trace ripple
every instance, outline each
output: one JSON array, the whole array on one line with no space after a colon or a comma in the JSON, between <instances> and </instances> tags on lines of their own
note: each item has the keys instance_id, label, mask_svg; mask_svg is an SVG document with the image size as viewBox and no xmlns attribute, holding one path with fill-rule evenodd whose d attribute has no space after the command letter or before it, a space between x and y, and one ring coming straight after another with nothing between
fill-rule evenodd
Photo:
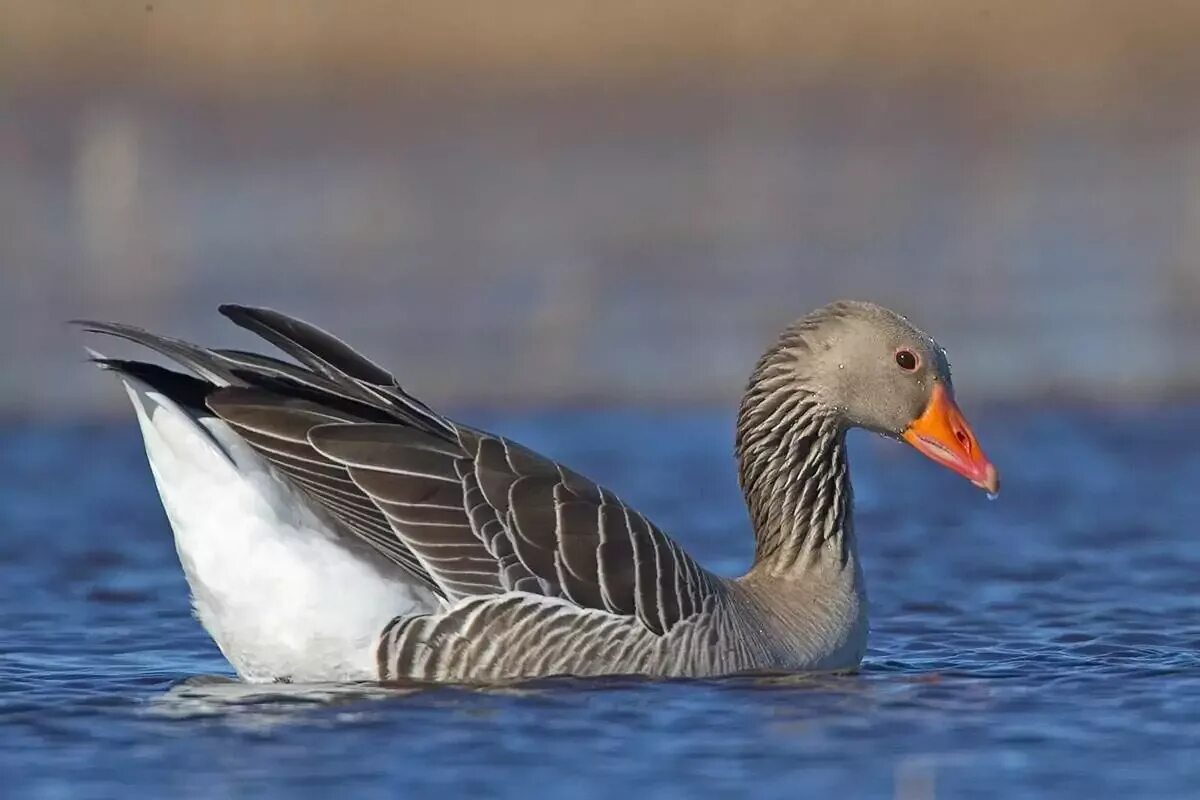
<instances>
[{"instance_id":1,"label":"ripple","mask_svg":"<svg viewBox=\"0 0 1200 800\"><path fill-rule=\"evenodd\" d=\"M888 443L858 436L852 443L855 476L869 491L857 523L873 605L871 649L859 675L748 676L712 681L551 680L487 689L465 687L241 684L192 618L171 542L132 427L74 426L0 430L0 464L12 478L0 488L0 770L13 797L182 796L190 797L403 796L604 796L624 792L638 797L755 796L889 796L930 779L943 797L1187 797L1200 780L1200 544L1193 487L1199 483L1200 409L1167 414L999 413L984 422L996 441L989 453L1005 467L1006 493L996 504ZM501 418L485 422L566 459L644 508L703 561L737 571L750 558L745 520L733 474L696 464L727 465L728 416L650 417L597 415ZM1170 442L1172 482L1163 485L1151 468L1156 443ZM46 502L49 485L73 487L67 501ZM79 453L105 453L106 469L97 469Z\"/></svg>"}]
</instances>

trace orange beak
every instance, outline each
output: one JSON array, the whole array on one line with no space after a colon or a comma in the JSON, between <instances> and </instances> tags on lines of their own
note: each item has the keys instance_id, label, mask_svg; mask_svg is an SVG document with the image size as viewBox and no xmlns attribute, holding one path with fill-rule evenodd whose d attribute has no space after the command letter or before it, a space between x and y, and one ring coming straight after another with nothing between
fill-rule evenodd
<instances>
[{"instance_id":1,"label":"orange beak","mask_svg":"<svg viewBox=\"0 0 1200 800\"><path fill-rule=\"evenodd\" d=\"M965 477L975 485L993 495L998 492L999 482L997 471L984 454L971 430L950 394L940 382L934 386L929 403L922 415L903 433L904 440L930 459Z\"/></svg>"}]
</instances>

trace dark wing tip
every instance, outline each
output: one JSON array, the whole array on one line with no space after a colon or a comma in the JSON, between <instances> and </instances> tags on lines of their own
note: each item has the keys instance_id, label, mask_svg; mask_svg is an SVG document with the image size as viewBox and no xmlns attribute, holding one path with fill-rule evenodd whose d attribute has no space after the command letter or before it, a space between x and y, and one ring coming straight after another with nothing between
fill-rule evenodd
<instances>
[{"instance_id":1,"label":"dark wing tip","mask_svg":"<svg viewBox=\"0 0 1200 800\"><path fill-rule=\"evenodd\" d=\"M122 336L124 331L134 331L139 332L143 331L138 327L120 323L89 319L76 318L67 320L65 324L74 327L79 328L87 332L111 335Z\"/></svg>"},{"instance_id":2,"label":"dark wing tip","mask_svg":"<svg viewBox=\"0 0 1200 800\"><path fill-rule=\"evenodd\" d=\"M256 387L229 386L220 388L209 397L209 405L213 410L218 412L235 406L258 405L277 405L282 398Z\"/></svg>"},{"instance_id":3,"label":"dark wing tip","mask_svg":"<svg viewBox=\"0 0 1200 800\"><path fill-rule=\"evenodd\" d=\"M298 330L313 329L329 337L329 334L311 325L272 308L226 303L218 306L218 312L240 327L247 328L261 335L263 327L293 334Z\"/></svg>"},{"instance_id":4,"label":"dark wing tip","mask_svg":"<svg viewBox=\"0 0 1200 800\"><path fill-rule=\"evenodd\" d=\"M255 312L272 311L271 309L234 303L223 303L218 305L218 312L225 316L230 317L236 315L243 315Z\"/></svg>"},{"instance_id":5,"label":"dark wing tip","mask_svg":"<svg viewBox=\"0 0 1200 800\"><path fill-rule=\"evenodd\" d=\"M152 363L126 359L109 358L89 349L90 361L103 370L114 372L128 379L132 379L156 391L160 392L182 407L207 413L206 399L215 389L214 385L208 381L180 373Z\"/></svg>"},{"instance_id":6,"label":"dark wing tip","mask_svg":"<svg viewBox=\"0 0 1200 800\"><path fill-rule=\"evenodd\" d=\"M225 317L241 327L246 327L246 323L253 323L268 320L274 322L289 319L279 312L269 308L252 306L230 303L218 304L218 312Z\"/></svg>"},{"instance_id":7,"label":"dark wing tip","mask_svg":"<svg viewBox=\"0 0 1200 800\"><path fill-rule=\"evenodd\" d=\"M278 328L317 332L334 339L328 332L298 318L272 308L229 303L218 305L218 312L237 324L242 325L247 322L270 325Z\"/></svg>"},{"instance_id":8,"label":"dark wing tip","mask_svg":"<svg viewBox=\"0 0 1200 800\"><path fill-rule=\"evenodd\" d=\"M87 333L92 333L110 336L123 339L154 348L147 340L170 341L164 337L158 337L151 334L141 327L123 323L86 319L70 319L66 324L76 327Z\"/></svg>"},{"instance_id":9,"label":"dark wing tip","mask_svg":"<svg viewBox=\"0 0 1200 800\"><path fill-rule=\"evenodd\" d=\"M364 357L343 341L324 329L300 319L272 309L222 303L218 310L236 324L261 336L314 370L333 377L339 374L377 386L394 387L396 382L391 373Z\"/></svg>"}]
</instances>

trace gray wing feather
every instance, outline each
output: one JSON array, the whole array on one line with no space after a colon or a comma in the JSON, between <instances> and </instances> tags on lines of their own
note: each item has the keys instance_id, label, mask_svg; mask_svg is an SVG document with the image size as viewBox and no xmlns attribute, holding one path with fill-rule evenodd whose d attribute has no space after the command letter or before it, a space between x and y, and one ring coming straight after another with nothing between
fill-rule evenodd
<instances>
[{"instance_id":1,"label":"gray wing feather","mask_svg":"<svg viewBox=\"0 0 1200 800\"><path fill-rule=\"evenodd\" d=\"M122 324L81 322L87 329L132 340L167 356L212 384L207 406L343 526L450 599L514 592L538 594L639 623L641 628L660 637L702 609L722 585L645 518L602 487L555 462L506 439L456 425L404 391L391 374L321 329L271 310L229 305L220 309L232 321L276 345L300 365L240 350L212 350Z\"/></svg>"},{"instance_id":2,"label":"gray wing feather","mask_svg":"<svg viewBox=\"0 0 1200 800\"><path fill-rule=\"evenodd\" d=\"M225 386L239 383L235 375L220 358L205 348L181 340L150 333L135 326L90 320L72 320L74 324L89 332L105 334L130 341L148 348L174 361L215 386Z\"/></svg>"},{"instance_id":3,"label":"gray wing feather","mask_svg":"<svg viewBox=\"0 0 1200 800\"><path fill-rule=\"evenodd\" d=\"M422 583L441 591L413 553L395 534L378 508L350 479L345 469L321 456L307 442L305 430L321 423L385 420L439 431L445 420L418 403L408 402L400 387L382 388L367 386L348 373L331 366L317 373L267 356L236 350L213 350L127 325L84 320L75 322L86 330L122 338L149 348L188 369L210 385L204 400L211 412L231 425L246 441L352 534L375 548ZM318 349L319 332L307 325L304 330L313 349ZM346 358L344 351L332 346L320 351L331 357ZM154 366L129 361L127 369L150 369ZM361 366L350 368L358 374L369 377ZM250 317L262 310L242 309ZM286 333L279 333L274 341L284 341Z\"/></svg>"},{"instance_id":4,"label":"gray wing feather","mask_svg":"<svg viewBox=\"0 0 1200 800\"><path fill-rule=\"evenodd\" d=\"M365 424L330 424L313 428L307 435L312 446L325 457L344 466L355 483L382 512L397 535L417 556L450 599L505 591L506 571L499 568L504 551L488 549L500 539L495 532L482 529L488 519L486 506L471 509L466 500L472 495L462 479L465 455L461 448L412 428L395 425Z\"/></svg>"},{"instance_id":5,"label":"gray wing feather","mask_svg":"<svg viewBox=\"0 0 1200 800\"><path fill-rule=\"evenodd\" d=\"M719 590L719 581L701 568L641 514L625 506L615 495L565 467L503 438L460 427L458 447L409 427L383 424L327 424L309 430L308 440L322 455L346 467L351 478L385 514L395 530L452 599L479 594L482 574L490 570L492 593L514 590L565 599L577 606L634 618L650 631L660 636L700 609L703 598Z\"/></svg>"},{"instance_id":6,"label":"gray wing feather","mask_svg":"<svg viewBox=\"0 0 1200 800\"><path fill-rule=\"evenodd\" d=\"M454 433L452 423L403 390L391 373L362 356L338 338L315 326L273 310L227 304L219 307L219 311L236 324L258 334L313 371L337 383L352 382L369 395L395 408L407 411L407 422L427 431L444 435Z\"/></svg>"},{"instance_id":7,"label":"gray wing feather","mask_svg":"<svg viewBox=\"0 0 1200 800\"><path fill-rule=\"evenodd\" d=\"M323 456L308 443L307 434L311 428L334 421L346 424L348 416L305 400L279 397L261 389L230 387L213 392L208 399L208 407L262 455L350 531L431 587L436 588L436 583L409 548L397 537L378 507L361 491L343 466Z\"/></svg>"},{"instance_id":8,"label":"gray wing feather","mask_svg":"<svg viewBox=\"0 0 1200 800\"><path fill-rule=\"evenodd\" d=\"M631 616L620 616L575 606L560 600L520 593L468 598L443 613L395 618L385 629L377 653L378 672L382 680L412 679L445 682L493 681L557 675L582 676L604 674L703 675L735 671L748 660L742 647L702 646L698 637L737 639L725 618L714 614L718 600L714 597L695 615L674 627L669 636L657 635Z\"/></svg>"}]
</instances>

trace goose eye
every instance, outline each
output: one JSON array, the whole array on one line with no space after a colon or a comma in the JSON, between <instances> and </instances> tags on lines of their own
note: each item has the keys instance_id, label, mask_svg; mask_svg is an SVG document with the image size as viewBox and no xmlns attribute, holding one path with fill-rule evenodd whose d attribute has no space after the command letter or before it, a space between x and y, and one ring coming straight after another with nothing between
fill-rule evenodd
<instances>
[{"instance_id":1,"label":"goose eye","mask_svg":"<svg viewBox=\"0 0 1200 800\"><path fill-rule=\"evenodd\" d=\"M911 350L905 349L901 349L897 351L895 356L897 364L905 371L913 371L917 368L919 361L917 357Z\"/></svg>"}]
</instances>

